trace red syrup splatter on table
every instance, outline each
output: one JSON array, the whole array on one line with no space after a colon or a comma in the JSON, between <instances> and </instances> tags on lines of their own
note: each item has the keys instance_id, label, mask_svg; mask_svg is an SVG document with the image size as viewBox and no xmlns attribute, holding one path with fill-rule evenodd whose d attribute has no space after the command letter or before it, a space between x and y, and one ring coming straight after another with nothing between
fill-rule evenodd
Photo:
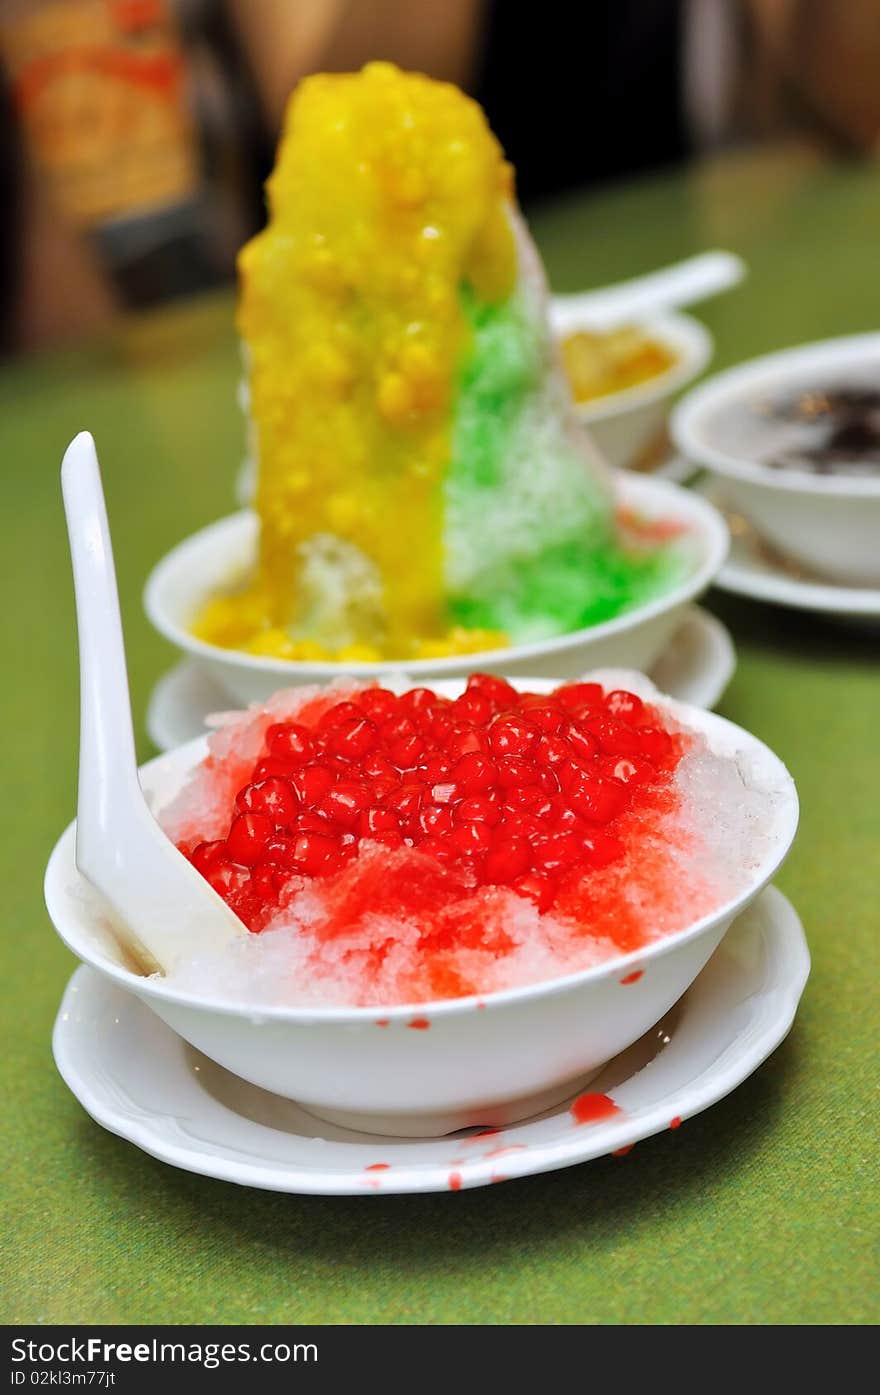
<instances>
[{"instance_id":1,"label":"red syrup splatter on table","mask_svg":"<svg viewBox=\"0 0 880 1395\"><path fill-rule=\"evenodd\" d=\"M570 1111L576 1124L581 1125L599 1122L622 1113L621 1109L609 1096L599 1093L586 1093L577 1097L570 1107Z\"/></svg>"},{"instance_id":2,"label":"red syrup splatter on table","mask_svg":"<svg viewBox=\"0 0 880 1395\"><path fill-rule=\"evenodd\" d=\"M639 981L643 976L645 970L636 970L622 978L620 981L621 985L630 985Z\"/></svg>"},{"instance_id":3,"label":"red syrup splatter on table","mask_svg":"<svg viewBox=\"0 0 880 1395\"><path fill-rule=\"evenodd\" d=\"M321 890L321 914L309 924L319 946L352 945L362 929L365 943L356 946L361 1002L380 973L391 945L368 930L379 922L419 926L406 974L411 1001L458 997L481 990L469 975L469 951L499 962L516 947L509 933L512 893L564 927L570 952L585 940L604 939L624 954L643 944L646 934L638 897L624 897L620 888L635 878L658 910L674 910L677 893L669 871L669 848L651 834L680 804L672 776L691 738L665 728L663 714L633 694L588 683L563 684L549 695L519 693L503 679L476 673L455 701L418 687L398 696L379 687L280 695L264 710L214 735L199 787L189 796L193 811L189 824L177 800L178 847L255 935L278 920L309 884ZM424 1019L412 1019L413 1029L431 1025ZM208 791L212 813L203 812Z\"/></svg>"}]
</instances>

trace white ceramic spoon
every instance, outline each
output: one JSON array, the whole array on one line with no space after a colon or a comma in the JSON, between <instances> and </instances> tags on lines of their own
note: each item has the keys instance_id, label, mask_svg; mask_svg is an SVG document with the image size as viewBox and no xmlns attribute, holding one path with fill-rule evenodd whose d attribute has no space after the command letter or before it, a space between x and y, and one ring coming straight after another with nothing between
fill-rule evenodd
<instances>
[{"instance_id":1,"label":"white ceramic spoon","mask_svg":"<svg viewBox=\"0 0 880 1395\"><path fill-rule=\"evenodd\" d=\"M581 321L598 330L607 330L617 325L645 320L656 314L701 301L732 287L742 280L746 273L745 263L733 253L715 249L651 273L593 291L553 297L554 314L568 322Z\"/></svg>"},{"instance_id":2,"label":"white ceramic spoon","mask_svg":"<svg viewBox=\"0 0 880 1395\"><path fill-rule=\"evenodd\" d=\"M62 487L73 568L78 628L81 701L76 860L80 872L106 899L114 931L146 972L171 971L180 958L220 945L245 932L241 922L163 833L146 804L138 778L117 586L102 486L93 437L84 431L71 442L62 461Z\"/></svg>"}]
</instances>

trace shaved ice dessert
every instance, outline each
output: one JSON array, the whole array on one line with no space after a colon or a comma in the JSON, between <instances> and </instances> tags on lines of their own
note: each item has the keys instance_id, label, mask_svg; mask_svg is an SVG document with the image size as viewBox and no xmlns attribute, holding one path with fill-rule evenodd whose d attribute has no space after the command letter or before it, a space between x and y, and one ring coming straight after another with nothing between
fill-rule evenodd
<instances>
[{"instance_id":1,"label":"shaved ice dessert","mask_svg":"<svg viewBox=\"0 0 880 1395\"><path fill-rule=\"evenodd\" d=\"M540 260L516 204L510 168L478 105L452 86L375 62L358 74L316 75L300 83L290 102L275 169L268 183L269 223L240 253L240 324L245 354L245 401L260 531L256 567L209 601L193 622L197 637L214 644L287 659L357 661L437 657L544 639L612 618L670 589L691 566L686 543L667 528L617 516L611 477L579 427L547 317L548 295Z\"/></svg>"},{"instance_id":2,"label":"shaved ice dessert","mask_svg":"<svg viewBox=\"0 0 880 1395\"><path fill-rule=\"evenodd\" d=\"M518 691L502 678L476 673L454 700L422 687L397 693L374 685L351 683L282 691L263 707L227 715L209 739L209 752L159 819L166 832L251 931L215 955L193 957L174 971L177 985L226 997L298 1005L394 1005L487 993L568 974L644 947L713 911L746 888L768 847L775 795L738 760L713 753L704 737L677 720L653 690L586 682L564 684L548 695Z\"/></svg>"}]
</instances>

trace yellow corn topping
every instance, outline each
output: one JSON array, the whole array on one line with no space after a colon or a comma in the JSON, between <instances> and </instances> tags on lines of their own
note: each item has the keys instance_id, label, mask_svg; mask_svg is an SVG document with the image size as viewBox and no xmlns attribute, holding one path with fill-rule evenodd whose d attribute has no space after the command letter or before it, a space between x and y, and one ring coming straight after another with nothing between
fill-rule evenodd
<instances>
[{"instance_id":1,"label":"yellow corn topping","mask_svg":"<svg viewBox=\"0 0 880 1395\"><path fill-rule=\"evenodd\" d=\"M507 297L516 278L516 252L508 214L513 176L479 106L454 87L375 62L356 75L317 75L301 82L290 102L275 170L268 183L270 224L240 252L240 329L246 343L251 415L258 463L256 506L262 527L257 575L240 594L213 600L200 617L196 633L212 642L291 658L433 656L503 643L503 635L449 629L443 594L442 481L450 455L453 397L468 330L459 301L463 281L485 302ZM315 552L330 540L342 571L355 558L351 595L335 609Z\"/></svg>"}]
</instances>

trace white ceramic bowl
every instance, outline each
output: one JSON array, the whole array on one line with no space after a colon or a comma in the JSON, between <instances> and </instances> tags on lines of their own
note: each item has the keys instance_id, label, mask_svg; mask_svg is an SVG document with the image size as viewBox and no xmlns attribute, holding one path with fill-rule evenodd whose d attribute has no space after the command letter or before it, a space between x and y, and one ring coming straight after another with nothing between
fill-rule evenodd
<instances>
[{"instance_id":1,"label":"white ceramic bowl","mask_svg":"<svg viewBox=\"0 0 880 1395\"><path fill-rule=\"evenodd\" d=\"M687 459L723 478L725 493L761 534L794 559L834 581L854 586L880 584L880 472L873 478L837 474L826 476L791 470L779 470L721 448L712 440L712 421L716 414L741 402L759 400L771 394L831 386L840 381L872 379L880 387L880 334L874 333L829 340L760 357L711 378L683 398L671 415L670 429L677 448Z\"/></svg>"},{"instance_id":2,"label":"white ceramic bowl","mask_svg":"<svg viewBox=\"0 0 880 1395\"><path fill-rule=\"evenodd\" d=\"M612 620L546 641L441 659L368 663L297 662L248 654L205 643L192 635L189 625L206 600L253 563L257 537L257 516L247 511L224 518L184 540L159 563L148 578L144 598L146 613L156 628L179 649L196 660L237 704L263 700L279 688L307 683L325 684L342 675L385 679L404 668L415 683L488 669L510 675L540 674L561 679L580 675L585 669L598 666L621 666L649 670L681 623L686 607L706 590L726 557L730 538L720 513L697 495L669 483L620 473L616 478L620 503L648 520L661 519L680 523L692 541L695 563L684 580L650 602Z\"/></svg>"},{"instance_id":3,"label":"white ceramic bowl","mask_svg":"<svg viewBox=\"0 0 880 1395\"><path fill-rule=\"evenodd\" d=\"M486 996L389 1008L307 1008L259 1007L201 997L131 971L121 961L98 900L74 867L75 825L65 831L51 855L45 881L46 906L59 935L77 956L144 1002L187 1041L238 1076L299 1103L318 1116L354 1128L387 1135L434 1136L472 1124L506 1125L558 1102L651 1027L693 982L733 920L772 878L790 848L797 826L798 804L793 781L778 758L752 736L716 715L662 698L663 705L708 738L716 752L738 757L777 796L767 854L741 894L680 932L581 973ZM166 804L207 749L204 737L144 765L141 778L156 808ZM434 686L453 697L464 684L451 680ZM550 691L554 682L531 677L529 690Z\"/></svg>"},{"instance_id":4,"label":"white ceramic bowl","mask_svg":"<svg viewBox=\"0 0 880 1395\"><path fill-rule=\"evenodd\" d=\"M673 396L691 383L706 368L712 357L714 347L711 335L701 322L683 313L668 312L638 322L636 327L648 337L669 347L676 354L676 362L665 372L631 387L576 406L579 419L606 460L614 466L625 468L634 465L643 451L651 446L664 426ZM562 296L551 301L551 324L559 337L593 327L581 311Z\"/></svg>"}]
</instances>

